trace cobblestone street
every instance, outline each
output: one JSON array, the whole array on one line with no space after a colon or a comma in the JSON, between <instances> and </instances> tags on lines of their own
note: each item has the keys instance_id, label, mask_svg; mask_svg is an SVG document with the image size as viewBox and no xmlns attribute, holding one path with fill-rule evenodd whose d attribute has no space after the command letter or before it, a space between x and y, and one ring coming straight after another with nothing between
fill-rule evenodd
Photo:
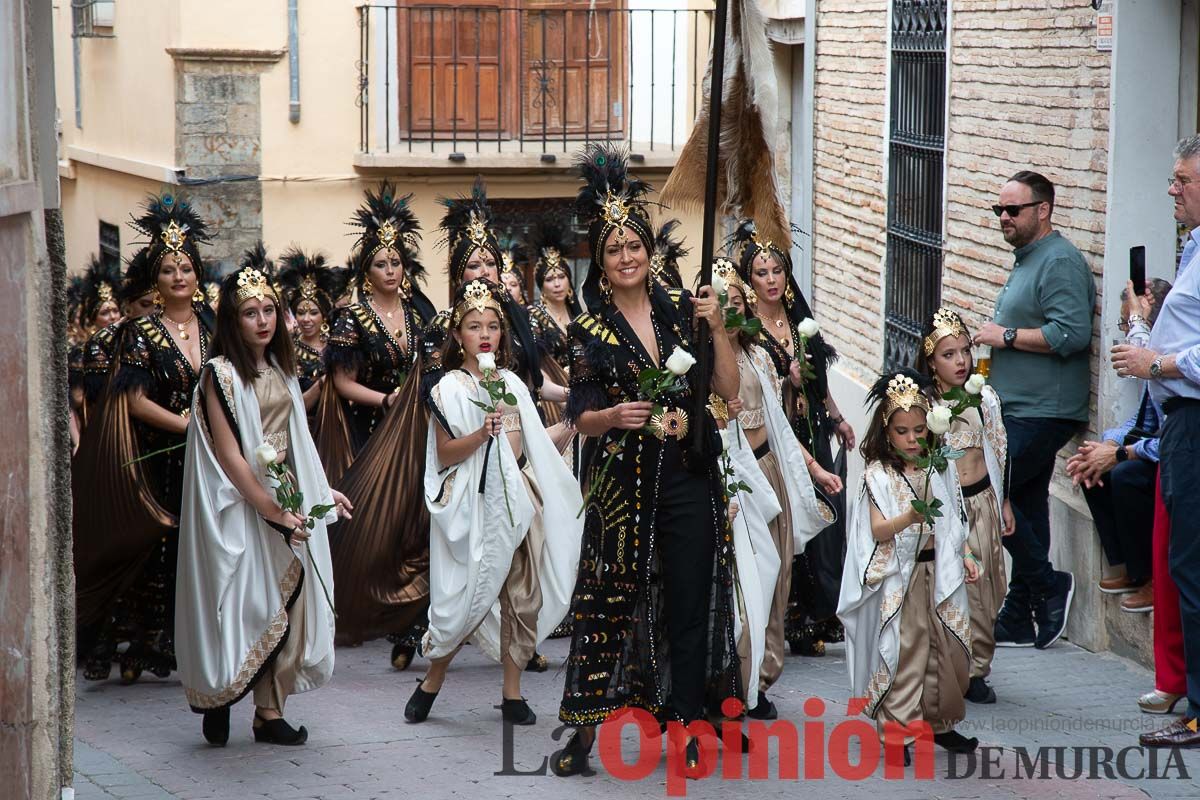
<instances>
[{"instance_id":1,"label":"cobblestone street","mask_svg":"<svg viewBox=\"0 0 1200 800\"><path fill-rule=\"evenodd\" d=\"M610 775L593 751L594 776L563 781L549 775L494 775L504 769L504 744L499 712L500 670L469 647L459 656L426 724L408 725L402 709L425 663L419 659L411 671L397 674L388 666L388 644L377 642L355 649L339 649L335 679L324 689L292 698L287 718L310 729L308 745L298 748L256 745L249 732L253 706L247 699L234 708L230 742L224 750L207 746L200 733L200 717L188 711L178 681L147 679L124 688L114 679L101 685L78 683L76 755L76 799L221 800L369 800L373 798L544 797L602 798L667 796L665 761L635 787ZM1147 778L1122 780L1112 756L1114 778L1068 780L1057 776L1053 765L1044 781L1020 775L1014 747L1027 747L1031 761L1037 747L1083 748L1083 771L1104 746L1116 752L1136 744L1137 733L1162 725L1164 718L1139 714L1134 699L1153 685L1149 671L1111 654L1093 654L1063 642L1046 651L1000 649L991 679L1000 701L994 706L971 705L959 731L1006 750L994 752L990 774L948 779L945 752L937 752L933 780L884 780L882 766L862 782L841 779L826 762L823 780L806 780L802 760L798 782L780 779L774 751L768 780L710 778L686 783L689 798L762 797L859 798L886 792L889 800L925 798L1193 798L1200 794L1200 751L1184 752L1172 761L1162 751L1154 768L1148 754L1136 750L1126 754L1124 774ZM779 685L771 692L783 718L800 725L816 719L805 715L804 701L813 696L825 700L825 739L844 717L847 695L843 646L835 645L824 659L789 658ZM524 691L539 719L536 726L514 730L511 772L534 772L556 746L557 709L566 639L544 644L553 667L542 675L526 673ZM1074 773L1075 751L1068 749L1061 758L1067 778ZM636 761L635 744L626 741L626 763ZM812 743L801 733L800 756ZM857 743L853 743L849 763L857 764ZM1148 779L1155 770L1167 779Z\"/></svg>"}]
</instances>

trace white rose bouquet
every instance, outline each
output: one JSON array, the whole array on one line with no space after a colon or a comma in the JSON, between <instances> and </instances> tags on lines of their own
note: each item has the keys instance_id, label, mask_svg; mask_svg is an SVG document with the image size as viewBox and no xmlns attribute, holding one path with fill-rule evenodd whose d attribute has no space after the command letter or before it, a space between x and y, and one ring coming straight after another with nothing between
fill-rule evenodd
<instances>
[{"instance_id":1,"label":"white rose bouquet","mask_svg":"<svg viewBox=\"0 0 1200 800\"><path fill-rule=\"evenodd\" d=\"M489 396L490 404L471 398L471 402L488 414L495 413L502 402L512 407L517 406L517 400L508 390L502 377L498 375L494 354L490 352L481 352L476 355L476 362L483 376L479 382ZM501 478L507 512L511 525L513 520L506 480L501 469ZM484 466L485 474L493 440L490 436L485 451Z\"/></svg>"}]
</instances>

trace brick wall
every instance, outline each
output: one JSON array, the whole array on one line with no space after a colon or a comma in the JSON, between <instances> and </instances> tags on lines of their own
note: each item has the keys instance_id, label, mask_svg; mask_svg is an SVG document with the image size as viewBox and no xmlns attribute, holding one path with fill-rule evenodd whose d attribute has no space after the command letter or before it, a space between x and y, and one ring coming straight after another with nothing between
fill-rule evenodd
<instances>
[{"instance_id":1,"label":"brick wall","mask_svg":"<svg viewBox=\"0 0 1200 800\"><path fill-rule=\"evenodd\" d=\"M950 91L947 165L948 185L943 300L964 310L970 327L990 319L995 297L1006 280L1012 264L1011 249L1001 238L998 221L989 209L1005 177L1023 168L1045 173L1056 185L1055 227L1081 250L1098 277L1103 265L1108 133L1110 54L1094 48L1094 15L1089 0L1014 0L999 11L992 0L955 0L952 5L949 81ZM1093 339L1093 353L1104 344L1103 336Z\"/></svg>"},{"instance_id":2,"label":"brick wall","mask_svg":"<svg viewBox=\"0 0 1200 800\"><path fill-rule=\"evenodd\" d=\"M814 100L814 141L813 305L826 338L840 351L842 369L866 381L883 361L882 276L886 239L886 187L884 181L884 133L887 55L887 0L823 0L817 4Z\"/></svg>"}]
</instances>

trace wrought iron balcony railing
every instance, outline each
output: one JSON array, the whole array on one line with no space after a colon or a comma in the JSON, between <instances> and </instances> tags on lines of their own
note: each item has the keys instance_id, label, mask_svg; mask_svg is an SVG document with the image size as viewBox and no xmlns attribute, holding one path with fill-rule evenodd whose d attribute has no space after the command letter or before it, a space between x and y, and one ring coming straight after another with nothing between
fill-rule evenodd
<instances>
[{"instance_id":1,"label":"wrought iron balcony railing","mask_svg":"<svg viewBox=\"0 0 1200 800\"><path fill-rule=\"evenodd\" d=\"M624 140L636 161L651 156L673 156L686 140L703 94L703 83L711 41L711 2L691 0L649 0L635 8L625 0L595 0L588 3L536 0L472 0L468 3L420 3L397 0L395 5L359 5L360 47L357 103L360 109L360 152L367 155L414 154L460 164L477 155L525 154L548 164L577 150L582 141Z\"/></svg>"}]
</instances>

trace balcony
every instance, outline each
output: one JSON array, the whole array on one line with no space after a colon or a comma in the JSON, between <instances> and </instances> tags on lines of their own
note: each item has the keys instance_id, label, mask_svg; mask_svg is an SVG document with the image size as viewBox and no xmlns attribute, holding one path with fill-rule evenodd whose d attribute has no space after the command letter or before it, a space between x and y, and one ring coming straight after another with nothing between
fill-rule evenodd
<instances>
[{"instance_id":1,"label":"balcony","mask_svg":"<svg viewBox=\"0 0 1200 800\"><path fill-rule=\"evenodd\" d=\"M359 169L560 170L570 166L573 154L588 141L622 141L629 147L632 162L643 167L669 169L689 135L698 106L711 45L712 3L683 0L559 2L520 0L420 3L399 1L357 7L360 35L357 104L360 110L360 148L354 162Z\"/></svg>"}]
</instances>

